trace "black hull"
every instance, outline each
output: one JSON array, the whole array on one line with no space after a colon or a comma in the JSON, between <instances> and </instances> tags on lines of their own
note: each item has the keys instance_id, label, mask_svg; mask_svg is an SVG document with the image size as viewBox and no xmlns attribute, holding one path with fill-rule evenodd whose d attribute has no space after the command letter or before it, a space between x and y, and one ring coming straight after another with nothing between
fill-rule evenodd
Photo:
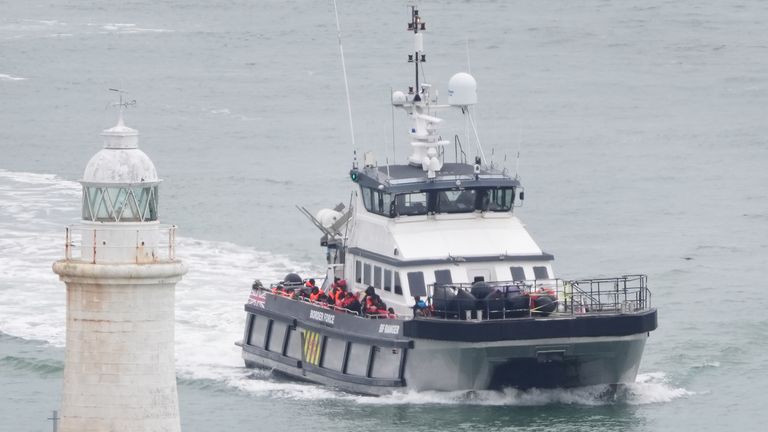
<instances>
[{"instance_id":1,"label":"black hull","mask_svg":"<svg viewBox=\"0 0 768 432\"><path fill-rule=\"evenodd\" d=\"M246 366L269 368L295 378L324 384L363 394L385 394L404 389L425 390L475 390L511 387L524 388L569 387L602 384L620 384L634 381L648 334L657 327L657 313L655 309L629 314L595 314L560 317L515 318L503 320L467 321L422 318L410 320L390 319L375 320L337 312L307 303L266 294L263 300L244 306L248 315L242 346Z\"/></svg>"}]
</instances>

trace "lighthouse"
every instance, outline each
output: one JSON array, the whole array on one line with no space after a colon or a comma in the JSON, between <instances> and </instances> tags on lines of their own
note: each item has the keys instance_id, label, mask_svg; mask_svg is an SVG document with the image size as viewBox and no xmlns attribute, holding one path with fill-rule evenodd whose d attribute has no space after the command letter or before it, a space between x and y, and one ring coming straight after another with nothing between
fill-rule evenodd
<instances>
[{"instance_id":1,"label":"lighthouse","mask_svg":"<svg viewBox=\"0 0 768 432\"><path fill-rule=\"evenodd\" d=\"M67 295L65 363L60 432L180 432L180 427L174 357L174 305L175 285L186 271L184 264L175 257L175 226L160 224L159 195L160 178L152 161L138 146L138 131L124 125L123 110L131 103L124 103L121 96L117 125L102 132L104 147L91 158L85 169L82 180L82 222L66 228L65 258L54 263L53 270L66 285Z\"/></svg>"}]
</instances>

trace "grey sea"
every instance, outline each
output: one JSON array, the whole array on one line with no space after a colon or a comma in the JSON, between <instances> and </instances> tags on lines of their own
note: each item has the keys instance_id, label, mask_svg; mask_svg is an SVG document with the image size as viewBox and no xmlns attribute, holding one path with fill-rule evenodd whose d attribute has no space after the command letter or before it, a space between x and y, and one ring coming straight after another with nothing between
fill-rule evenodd
<instances>
[{"instance_id":1,"label":"grey sea","mask_svg":"<svg viewBox=\"0 0 768 432\"><path fill-rule=\"evenodd\" d=\"M59 407L62 384L65 306L65 289L50 268L64 254L64 227L80 218L80 176L89 158L101 148L100 131L115 124L112 88L124 88L137 103L127 111L127 123L141 131L140 146L154 161L162 177L161 221L180 225L178 254L191 269L176 291L176 354L182 429L188 432L272 430L481 431L765 431L768 378L768 298L765 294L768 253L768 3L758 0L644 1L422 1L419 7L426 23L424 78L444 95L451 74L469 69L479 82L477 115L481 144L496 163L518 172L527 192L524 206L515 210L544 250L555 255L555 270L562 279L647 273L660 326L649 338L637 381L615 399L602 398L600 388L457 393L401 393L375 399L275 377L267 370L245 370L234 342L241 337L245 303L252 279L276 280L291 270L310 276L322 272L324 256L316 229L293 207L298 204L315 211L349 200L352 152L373 151L379 163L402 162L407 154L407 121L389 105L390 89L405 89L411 83L409 13L404 1L339 1L356 143L351 143L332 2L326 0L0 1L0 431L50 431L50 412ZM465 124L459 113L447 113L444 136L465 135Z\"/></svg>"}]
</instances>

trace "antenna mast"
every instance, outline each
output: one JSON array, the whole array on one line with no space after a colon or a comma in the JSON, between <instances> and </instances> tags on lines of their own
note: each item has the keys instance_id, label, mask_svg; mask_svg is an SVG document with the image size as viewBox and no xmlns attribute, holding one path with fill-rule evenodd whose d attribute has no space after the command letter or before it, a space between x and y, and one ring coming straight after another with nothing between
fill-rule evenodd
<instances>
[{"instance_id":1,"label":"antenna mast","mask_svg":"<svg viewBox=\"0 0 768 432\"><path fill-rule=\"evenodd\" d=\"M414 55L408 55L408 62L415 64L415 86L410 92L416 91L412 101L417 102L421 101L420 93L421 93L419 82L419 64L426 62L425 54L423 54L423 36L418 32L427 30L424 22L422 22L418 11L415 6L411 6L412 20L408 25L408 31L412 31L414 34Z\"/></svg>"},{"instance_id":2,"label":"antenna mast","mask_svg":"<svg viewBox=\"0 0 768 432\"><path fill-rule=\"evenodd\" d=\"M356 149L354 129L353 125L351 104L349 88L342 42L342 38L336 0L333 0L334 9L339 47L344 79L346 98L347 105L351 138L353 149Z\"/></svg>"}]
</instances>

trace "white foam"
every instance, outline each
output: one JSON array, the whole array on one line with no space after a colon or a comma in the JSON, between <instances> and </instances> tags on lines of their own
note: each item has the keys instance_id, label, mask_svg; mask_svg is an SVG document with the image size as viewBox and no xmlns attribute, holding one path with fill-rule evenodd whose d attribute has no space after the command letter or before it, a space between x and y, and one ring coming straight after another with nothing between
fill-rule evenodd
<instances>
[{"instance_id":1,"label":"white foam","mask_svg":"<svg viewBox=\"0 0 768 432\"><path fill-rule=\"evenodd\" d=\"M5 74L0 74L0 81L20 81L27 80L27 78L14 76L13 75Z\"/></svg>"},{"instance_id":2,"label":"white foam","mask_svg":"<svg viewBox=\"0 0 768 432\"><path fill-rule=\"evenodd\" d=\"M166 29L150 28L145 28L139 27L135 24L131 23L108 23L104 24L100 24L100 28L109 32L114 32L124 34L147 33L159 33L172 32L173 30ZM94 25L93 23L88 25Z\"/></svg>"}]
</instances>

